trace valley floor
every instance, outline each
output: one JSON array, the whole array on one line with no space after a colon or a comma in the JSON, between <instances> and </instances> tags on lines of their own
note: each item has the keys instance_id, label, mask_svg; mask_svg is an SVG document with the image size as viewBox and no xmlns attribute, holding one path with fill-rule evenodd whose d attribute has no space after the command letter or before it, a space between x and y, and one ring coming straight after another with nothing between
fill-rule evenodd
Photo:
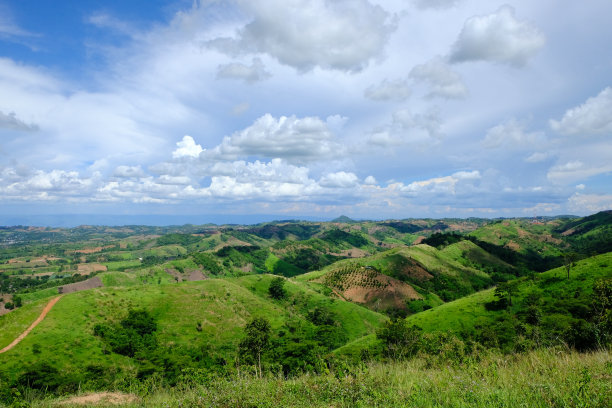
<instances>
[{"instance_id":1,"label":"valley floor","mask_svg":"<svg viewBox=\"0 0 612 408\"><path fill-rule=\"evenodd\" d=\"M524 354L506 355L492 354L483 356L481 360L459 366L434 364L423 357L404 362L374 363L350 370L341 375L308 375L289 380L271 377L261 379L245 376L240 378L211 380L204 384L187 381L172 389L161 388L153 381L122 390L128 394L114 399L124 406L169 407L384 407L586 407L592 408L612 406L612 356L609 350L583 354L556 348L536 351ZM28 403L35 407L79 406L78 401L91 401L87 398L65 397L59 400L41 400L32 395Z\"/></svg>"}]
</instances>

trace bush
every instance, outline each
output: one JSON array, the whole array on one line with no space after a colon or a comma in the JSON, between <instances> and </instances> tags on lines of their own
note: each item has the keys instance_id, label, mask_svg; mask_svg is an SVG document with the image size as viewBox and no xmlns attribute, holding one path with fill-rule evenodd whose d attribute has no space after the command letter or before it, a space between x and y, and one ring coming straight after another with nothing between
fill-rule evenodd
<instances>
[{"instance_id":1,"label":"bush","mask_svg":"<svg viewBox=\"0 0 612 408\"><path fill-rule=\"evenodd\" d=\"M285 279L281 277L276 278L272 279L268 291L271 297L278 300L285 299L287 296L286 290L284 289Z\"/></svg>"}]
</instances>

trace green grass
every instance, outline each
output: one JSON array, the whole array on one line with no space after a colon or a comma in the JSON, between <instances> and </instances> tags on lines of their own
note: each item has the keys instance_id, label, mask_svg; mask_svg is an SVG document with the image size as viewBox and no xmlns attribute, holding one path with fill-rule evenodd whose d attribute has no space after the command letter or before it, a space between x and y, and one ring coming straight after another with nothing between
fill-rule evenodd
<instances>
[{"instance_id":1,"label":"green grass","mask_svg":"<svg viewBox=\"0 0 612 408\"><path fill-rule=\"evenodd\" d=\"M509 245L512 242L520 247L516 250L521 253L525 253L529 251L534 251L543 256L559 256L566 246L561 240L552 236L551 234L556 224L545 225L533 224L530 221L514 219L516 220L506 220L486 225L468 234L480 240L496 245L501 246Z\"/></svg>"},{"instance_id":2,"label":"green grass","mask_svg":"<svg viewBox=\"0 0 612 408\"><path fill-rule=\"evenodd\" d=\"M475 325L485 325L492 324L495 319L506 313L516 313L526 297L534 293L543 298L544 306L558 299L573 298L577 292L582 296L587 296L591 295L593 282L600 278L612 278L612 253L605 254L579 261L570 273L570 280L566 279L566 271L563 267L554 269L535 276L535 280L524 278L518 280L517 294L513 298L513 306L507 310L497 311L486 311L484 304L494 299L493 289L485 290L408 317L409 322L422 328L426 331L448 331L459 332L473 329Z\"/></svg>"},{"instance_id":3,"label":"green grass","mask_svg":"<svg viewBox=\"0 0 612 408\"><path fill-rule=\"evenodd\" d=\"M41 313L48 300L40 300L27 304L26 304L20 308L16 309L11 312L0 317L0 349L3 348L9 344L32 324ZM4 355L0 355L0 361L2 361Z\"/></svg>"},{"instance_id":4,"label":"green grass","mask_svg":"<svg viewBox=\"0 0 612 408\"><path fill-rule=\"evenodd\" d=\"M427 408L458 407L493 408L520 407L548 408L552 407L587 408L606 408L612 405L612 377L611 356L609 351L581 354L556 350L541 350L523 355L503 356L494 354L482 356L481 361L461 366L451 365L431 366L426 359L417 358L408 362L368 364L339 375L330 374L318 376L307 375L287 380L272 376L261 379L245 376L191 383L172 389L162 388L153 382L144 386L126 387L124 391L139 395L137 402L125 406L243 407L351 407L404 407ZM52 407L60 401L65 402L70 399L65 397L58 400L27 400L34 407Z\"/></svg>"},{"instance_id":5,"label":"green grass","mask_svg":"<svg viewBox=\"0 0 612 408\"><path fill-rule=\"evenodd\" d=\"M0 357L0 370L14 377L35 361L48 361L62 370L78 371L90 364L98 364L106 368L119 367L124 371L132 370L130 359L114 354L104 354L105 347L99 338L93 335L93 327L98 323L113 323L122 319L130 308L143 308L150 311L158 321L158 340L163 346L206 347L212 355L221 356L232 362L246 322L254 316L265 317L270 320L273 330L279 329L287 319L299 319L305 322L305 315L317 305L325 305L335 313L350 341L371 332L384 320L383 316L351 303L331 300L302 283L289 281L285 284L290 298L284 301L273 301L266 292L273 275L251 275L240 278L214 279L195 282L187 282L159 285L153 278L149 284L140 284L139 275L117 272L107 272L99 275L107 287L67 294L59 301L39 326L16 347ZM0 339L7 344L30 325L47 301L42 299L0 318ZM199 322L202 330L196 330ZM111 282L120 286L110 286Z\"/></svg>"},{"instance_id":6,"label":"green grass","mask_svg":"<svg viewBox=\"0 0 612 408\"><path fill-rule=\"evenodd\" d=\"M103 262L102 265L106 266L109 271L118 270L124 270L130 268L136 268L141 266L141 261L137 260L127 260L125 261L119 261Z\"/></svg>"}]
</instances>

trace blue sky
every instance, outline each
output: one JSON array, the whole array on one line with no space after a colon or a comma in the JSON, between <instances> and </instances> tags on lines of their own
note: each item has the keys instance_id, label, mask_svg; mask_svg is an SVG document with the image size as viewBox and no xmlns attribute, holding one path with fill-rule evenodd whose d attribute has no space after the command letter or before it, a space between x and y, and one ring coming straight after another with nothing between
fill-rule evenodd
<instances>
[{"instance_id":1,"label":"blue sky","mask_svg":"<svg viewBox=\"0 0 612 408\"><path fill-rule=\"evenodd\" d=\"M521 216L567 214L585 215L612 207L612 54L610 50L612 3L606 0L558 3L554 0L494 2L487 0L373 0L87 1L0 1L0 206L6 222L30 215L79 214L179 216L202 222L265 214L280 218L310 217L325 220L341 214L370 219L420 217Z\"/></svg>"}]
</instances>

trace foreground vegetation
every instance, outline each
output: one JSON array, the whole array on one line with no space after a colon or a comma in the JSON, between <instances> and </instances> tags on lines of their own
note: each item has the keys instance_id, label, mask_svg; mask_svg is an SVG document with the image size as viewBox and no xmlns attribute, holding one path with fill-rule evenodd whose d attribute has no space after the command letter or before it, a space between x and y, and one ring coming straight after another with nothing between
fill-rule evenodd
<instances>
[{"instance_id":1,"label":"foreground vegetation","mask_svg":"<svg viewBox=\"0 0 612 408\"><path fill-rule=\"evenodd\" d=\"M345 217L333 223L278 222L252 226L219 226L78 228L73 231L82 241L74 240L69 231L18 227L0 229L0 403L12 406L50 404L69 395L117 390L126 404L152 406L272 406L486 406L608 406L611 365L609 351L612 344L612 290L611 213L605 212L581 219L513 220L412 220L356 223ZM52 299L60 300L33 331L12 348L3 349L28 328Z\"/></svg>"},{"instance_id":2,"label":"foreground vegetation","mask_svg":"<svg viewBox=\"0 0 612 408\"><path fill-rule=\"evenodd\" d=\"M252 375L244 375L226 378L208 378L188 377L174 388L166 388L153 378L144 383L118 385L117 390L136 395L137 399L125 406L240 407L330 407L513 407L609 407L612 403L612 362L609 350L583 354L556 348L536 351L520 355L503 355L492 353L481 355L479 361L473 360L460 364L449 361L432 364L429 359L421 357L401 362L363 364L348 370L340 370L320 375L305 375L290 379L270 375L260 379ZM72 406L70 398L42 400L35 392L24 396L23 402L35 407Z\"/></svg>"}]
</instances>

